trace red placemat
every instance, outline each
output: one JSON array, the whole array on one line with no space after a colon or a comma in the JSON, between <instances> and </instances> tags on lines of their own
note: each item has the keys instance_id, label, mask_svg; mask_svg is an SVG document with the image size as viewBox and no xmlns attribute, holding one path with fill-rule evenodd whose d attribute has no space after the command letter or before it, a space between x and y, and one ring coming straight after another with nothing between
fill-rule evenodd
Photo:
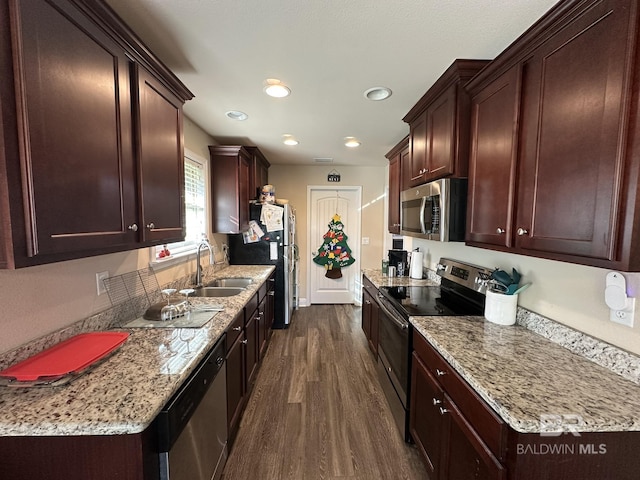
<instances>
[{"instance_id":1,"label":"red placemat","mask_svg":"<svg viewBox=\"0 0 640 480\"><path fill-rule=\"evenodd\" d=\"M0 377L10 378L19 381L33 381L46 377L58 377L79 372L107 355L124 342L128 337L130 333L122 332L91 332L74 336L0 372Z\"/></svg>"}]
</instances>

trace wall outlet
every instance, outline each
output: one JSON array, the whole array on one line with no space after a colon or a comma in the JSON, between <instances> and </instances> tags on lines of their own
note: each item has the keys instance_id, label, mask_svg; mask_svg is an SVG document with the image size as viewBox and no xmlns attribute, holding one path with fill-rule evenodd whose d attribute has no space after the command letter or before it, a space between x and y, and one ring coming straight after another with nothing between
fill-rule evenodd
<instances>
[{"instance_id":1,"label":"wall outlet","mask_svg":"<svg viewBox=\"0 0 640 480\"><path fill-rule=\"evenodd\" d=\"M96 273L96 283L97 295L101 295L105 293L106 293L106 290L103 280L109 278L109 272L107 271L102 271L104 272L100 272Z\"/></svg>"},{"instance_id":2,"label":"wall outlet","mask_svg":"<svg viewBox=\"0 0 640 480\"><path fill-rule=\"evenodd\" d=\"M618 310L610 309L610 320L617 323L628 326L629 327L633 327L634 323L635 303L635 298L627 298L627 304L626 309Z\"/></svg>"}]
</instances>

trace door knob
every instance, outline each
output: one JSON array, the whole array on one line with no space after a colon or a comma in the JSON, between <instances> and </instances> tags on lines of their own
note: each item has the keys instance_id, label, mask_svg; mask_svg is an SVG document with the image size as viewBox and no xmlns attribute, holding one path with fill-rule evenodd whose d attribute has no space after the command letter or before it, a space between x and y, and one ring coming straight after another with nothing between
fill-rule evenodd
<instances>
[{"instance_id":1,"label":"door knob","mask_svg":"<svg viewBox=\"0 0 640 480\"><path fill-rule=\"evenodd\" d=\"M516 233L517 233L518 237L519 236L527 235L528 234L528 230L523 228L518 228Z\"/></svg>"},{"instance_id":2,"label":"door knob","mask_svg":"<svg viewBox=\"0 0 640 480\"><path fill-rule=\"evenodd\" d=\"M499 234L503 234L507 231L506 230L500 227L499 227L496 229L496 233Z\"/></svg>"},{"instance_id":3,"label":"door knob","mask_svg":"<svg viewBox=\"0 0 640 480\"><path fill-rule=\"evenodd\" d=\"M149 229L154 229L155 227L154 223L152 222L148 224L147 227Z\"/></svg>"},{"instance_id":4,"label":"door knob","mask_svg":"<svg viewBox=\"0 0 640 480\"><path fill-rule=\"evenodd\" d=\"M138 228L137 223L136 225L135 223L127 227L130 230L134 232L137 232Z\"/></svg>"}]
</instances>

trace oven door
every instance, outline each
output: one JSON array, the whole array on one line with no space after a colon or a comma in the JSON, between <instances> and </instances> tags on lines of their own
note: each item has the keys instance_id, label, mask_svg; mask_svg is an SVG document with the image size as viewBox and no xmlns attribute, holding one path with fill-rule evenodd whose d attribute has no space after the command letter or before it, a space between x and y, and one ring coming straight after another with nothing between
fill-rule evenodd
<instances>
[{"instance_id":1,"label":"oven door","mask_svg":"<svg viewBox=\"0 0 640 480\"><path fill-rule=\"evenodd\" d=\"M410 335L409 322L401 316L388 300L379 293L378 298L380 307L378 316L379 324L378 355L377 371L381 386L391 410L395 422L401 434L406 442L412 442L409 427L409 410L408 405Z\"/></svg>"},{"instance_id":2,"label":"oven door","mask_svg":"<svg viewBox=\"0 0 640 480\"><path fill-rule=\"evenodd\" d=\"M409 322L401 316L388 300L380 294L378 298L380 307L379 316L379 342L378 346L379 356L384 366L388 376L405 409L407 408L407 395L409 379Z\"/></svg>"}]
</instances>

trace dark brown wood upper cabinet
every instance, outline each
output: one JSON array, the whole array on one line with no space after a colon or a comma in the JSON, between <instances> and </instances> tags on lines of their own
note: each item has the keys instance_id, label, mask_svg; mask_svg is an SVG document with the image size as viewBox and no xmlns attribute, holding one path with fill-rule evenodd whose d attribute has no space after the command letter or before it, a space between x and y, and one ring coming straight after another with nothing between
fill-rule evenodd
<instances>
[{"instance_id":1,"label":"dark brown wood upper cabinet","mask_svg":"<svg viewBox=\"0 0 640 480\"><path fill-rule=\"evenodd\" d=\"M518 124L519 110L519 94L520 76L518 67L513 67L489 83L476 95L472 98L471 133L472 139L469 166L469 178L473 180L469 185L467 216L467 240L497 245L508 247L512 246L513 212L516 187L516 161L517 133L515 128Z\"/></svg>"},{"instance_id":2,"label":"dark brown wood upper cabinet","mask_svg":"<svg viewBox=\"0 0 640 480\"><path fill-rule=\"evenodd\" d=\"M404 163L410 161L410 156L409 135L402 140L391 150L385 155L389 162L388 218L388 231L393 234L400 234L400 194L403 189L402 172Z\"/></svg>"},{"instance_id":3,"label":"dark brown wood upper cabinet","mask_svg":"<svg viewBox=\"0 0 640 480\"><path fill-rule=\"evenodd\" d=\"M252 156L244 146L209 146L211 162L211 170L212 224L213 231L219 233L239 233L248 226L249 216L250 184L251 160Z\"/></svg>"},{"instance_id":4,"label":"dark brown wood upper cabinet","mask_svg":"<svg viewBox=\"0 0 640 480\"><path fill-rule=\"evenodd\" d=\"M13 0L0 4L0 90L1 95L0 148L0 183L8 186L0 192L0 219L3 229L0 268L15 268L130 249L182 238L182 103L193 96L148 50L104 3L67 0L48 0L28 2ZM152 222L157 228L147 229Z\"/></svg>"},{"instance_id":5,"label":"dark brown wood upper cabinet","mask_svg":"<svg viewBox=\"0 0 640 480\"><path fill-rule=\"evenodd\" d=\"M158 242L181 241L184 237L184 194L176 196L176 192L184 192L184 163L182 109L183 102L159 81L140 66L136 66L138 91L137 114L137 123L139 130L138 159L141 199L141 210L139 216L142 226L142 240L148 242Z\"/></svg>"},{"instance_id":6,"label":"dark brown wood upper cabinet","mask_svg":"<svg viewBox=\"0 0 640 480\"><path fill-rule=\"evenodd\" d=\"M466 177L468 166L469 125L470 105L468 93L462 87L487 64L488 60L456 60L406 115L403 120L409 124L410 151L409 162L403 166L403 176L406 180L403 190L429 181L448 176Z\"/></svg>"},{"instance_id":7,"label":"dark brown wood upper cabinet","mask_svg":"<svg viewBox=\"0 0 640 480\"><path fill-rule=\"evenodd\" d=\"M474 118L470 183L468 244L535 256L627 271L640 271L640 210L636 208L639 183L640 149L638 124L640 67L637 56L639 15L637 1L562 1L505 51L467 86L473 98ZM507 90L496 89L501 82L508 83ZM495 234L498 228L505 230L500 237ZM502 100L492 100L492 91ZM500 114L489 119L491 111ZM489 171L497 177L491 181Z\"/></svg>"},{"instance_id":8,"label":"dark brown wood upper cabinet","mask_svg":"<svg viewBox=\"0 0 640 480\"><path fill-rule=\"evenodd\" d=\"M268 184L268 170L271 165L259 148L254 146L247 146L246 148L251 155L249 183L249 193L250 199L259 199L262 187L263 186Z\"/></svg>"},{"instance_id":9,"label":"dark brown wood upper cabinet","mask_svg":"<svg viewBox=\"0 0 640 480\"><path fill-rule=\"evenodd\" d=\"M269 162L256 146L222 145L220 146L210 146L211 170L212 222L214 232L221 233L239 233L247 228L249 220L249 200L255 200L261 186L267 184Z\"/></svg>"}]
</instances>

